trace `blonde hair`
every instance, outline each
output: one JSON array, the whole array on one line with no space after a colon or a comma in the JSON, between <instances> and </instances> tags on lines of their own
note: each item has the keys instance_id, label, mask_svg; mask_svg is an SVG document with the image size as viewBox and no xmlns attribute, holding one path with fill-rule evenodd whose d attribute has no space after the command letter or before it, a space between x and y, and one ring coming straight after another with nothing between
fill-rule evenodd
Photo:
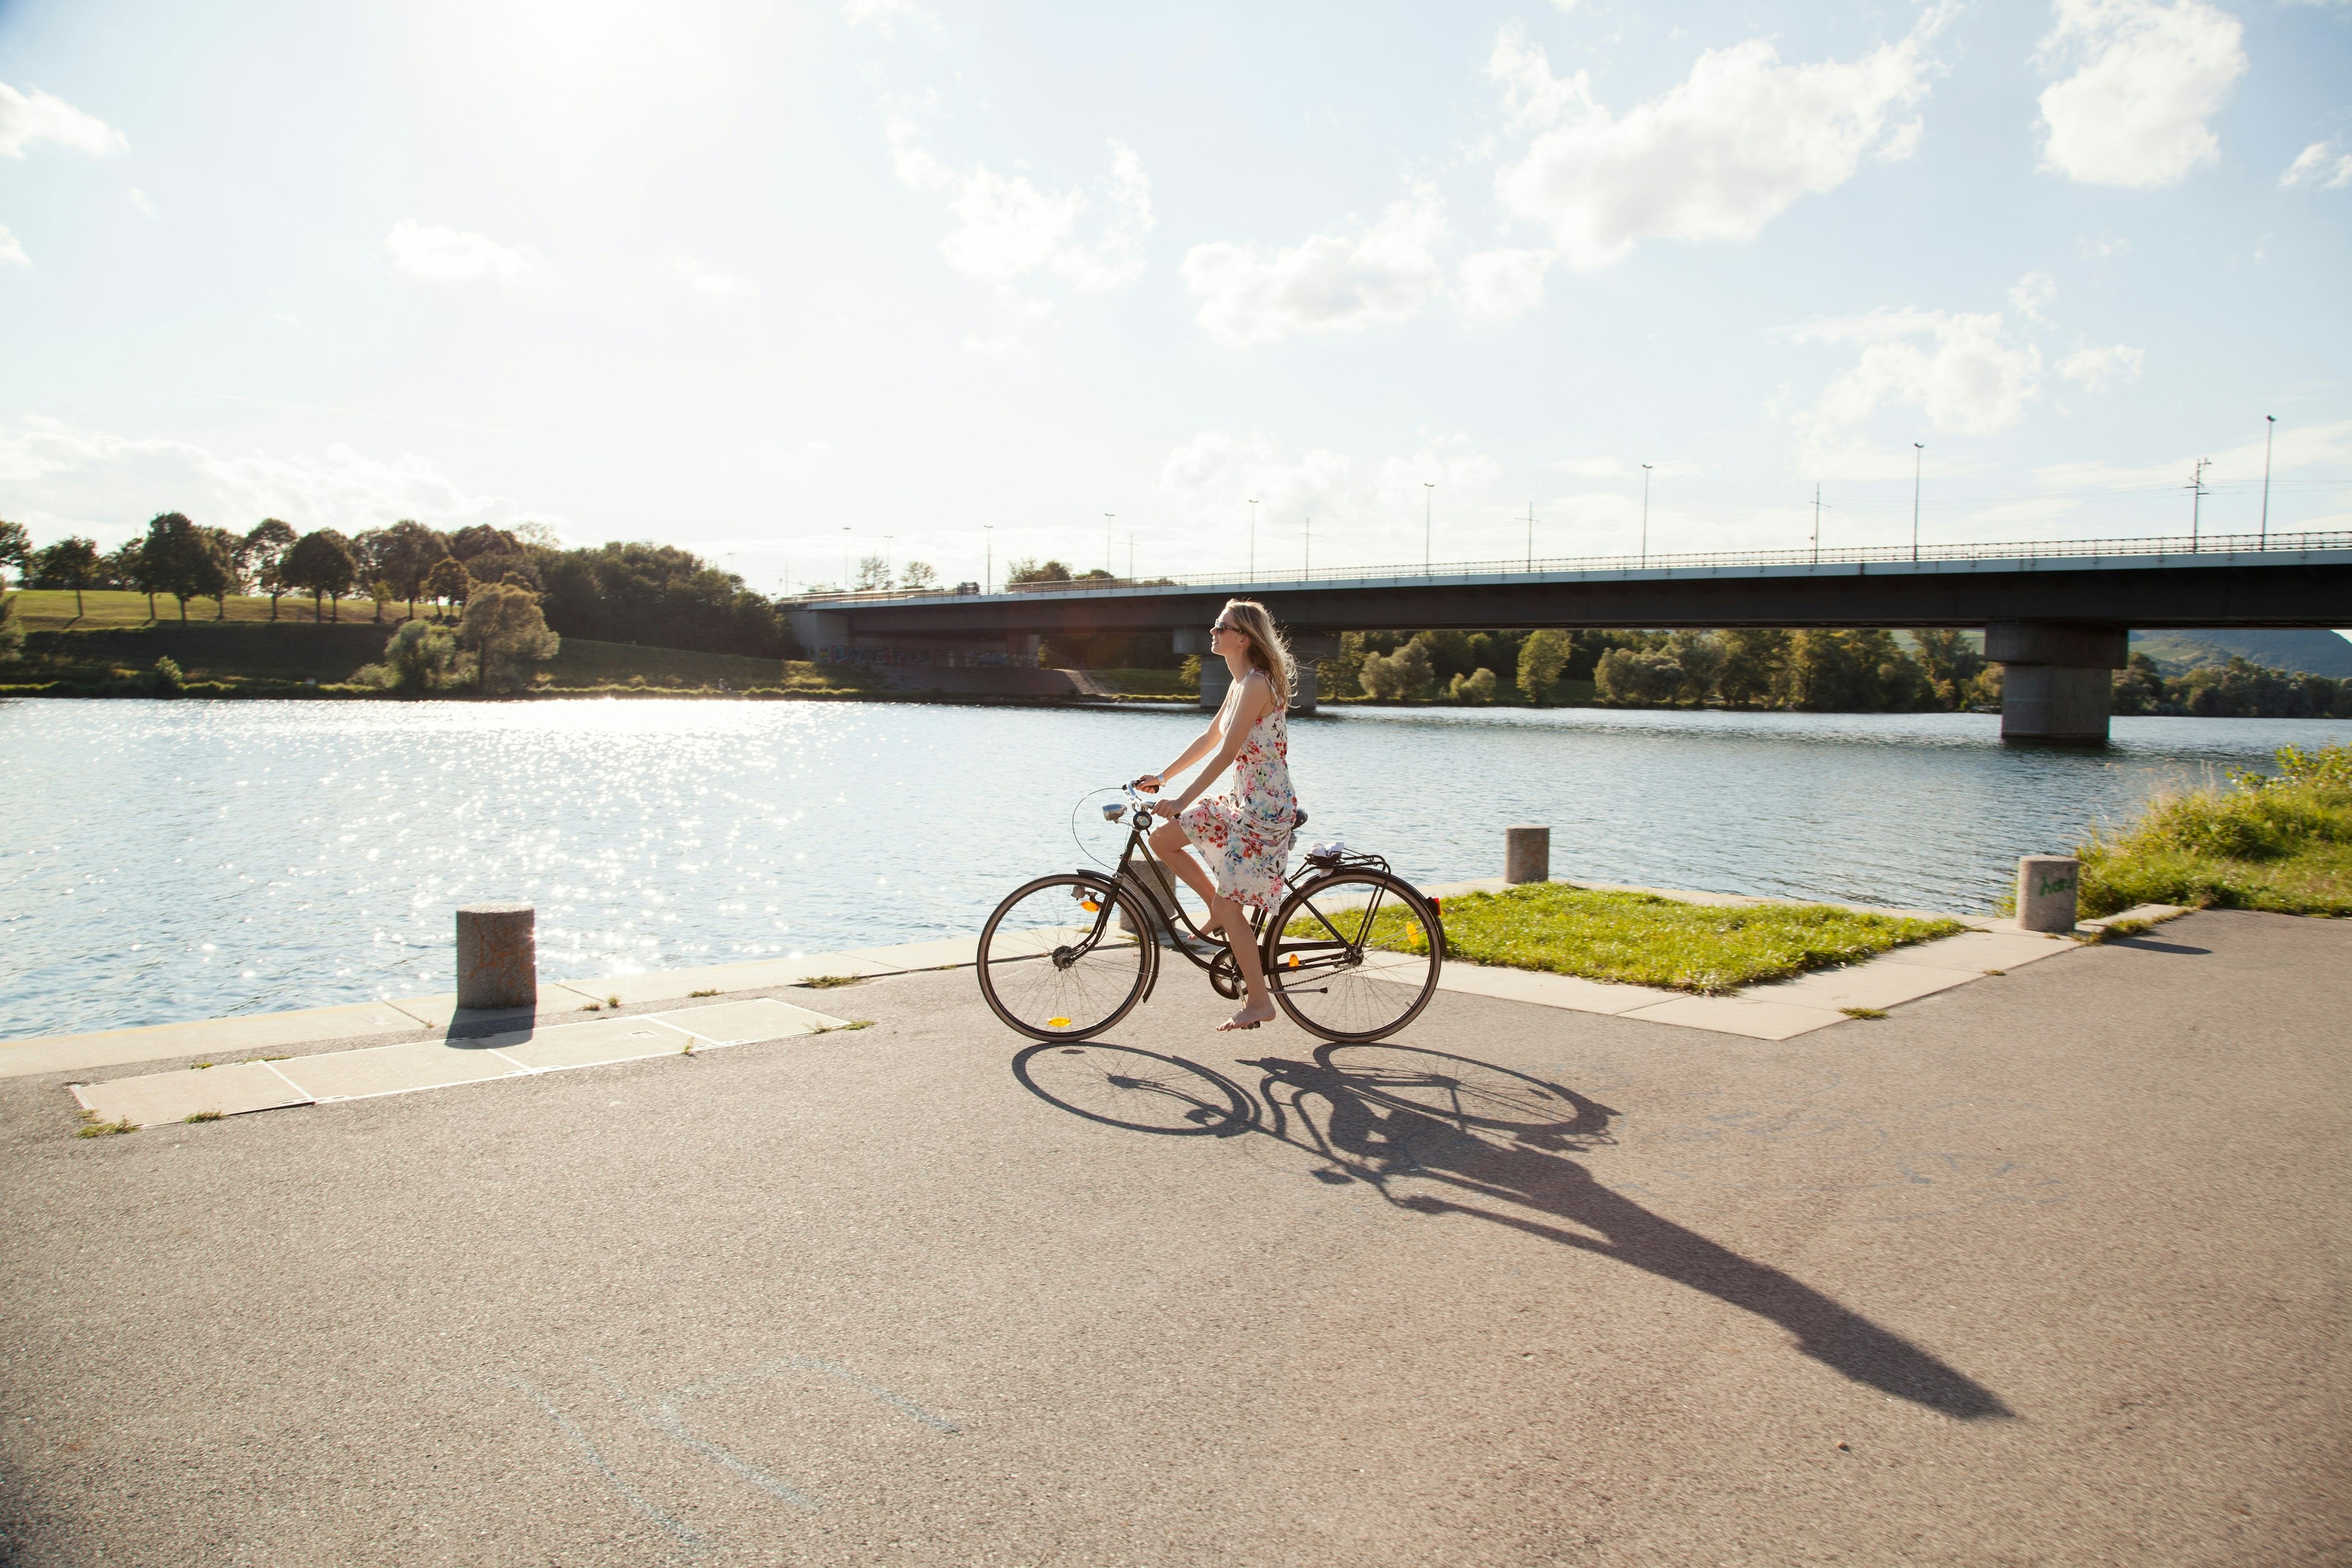
<instances>
[{"instance_id":1,"label":"blonde hair","mask_svg":"<svg viewBox=\"0 0 2352 1568\"><path fill-rule=\"evenodd\" d=\"M1236 598L1229 600L1219 616L1242 632L1251 643L1250 662L1268 674L1286 708L1294 696L1295 658L1284 637L1265 607L1258 602Z\"/></svg>"}]
</instances>

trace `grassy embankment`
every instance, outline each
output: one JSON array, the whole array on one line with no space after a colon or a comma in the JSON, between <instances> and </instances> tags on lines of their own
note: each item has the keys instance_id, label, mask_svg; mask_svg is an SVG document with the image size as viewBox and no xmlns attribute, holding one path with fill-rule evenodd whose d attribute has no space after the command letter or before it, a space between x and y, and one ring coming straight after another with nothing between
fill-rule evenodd
<instances>
[{"instance_id":1,"label":"grassy embankment","mask_svg":"<svg viewBox=\"0 0 2352 1568\"><path fill-rule=\"evenodd\" d=\"M168 657L180 667L188 687L199 695L266 695L299 692L360 697L381 694L343 684L362 666L378 660L406 607L389 606L383 623L373 620L373 605L344 603L342 621L314 622L310 602L286 599L274 624L267 598L230 596L225 621L210 600L195 603L184 626L169 598L159 601L163 619L150 623L144 595L99 590L84 595L86 614L77 619L70 592L26 591L16 595L27 634L23 660L0 669L0 690L102 693L147 689L156 659ZM767 689L814 693L858 691L867 687L864 672L803 663L566 638L536 689L569 693L627 692L649 689L693 691Z\"/></svg>"},{"instance_id":2,"label":"grassy embankment","mask_svg":"<svg viewBox=\"0 0 2352 1568\"><path fill-rule=\"evenodd\" d=\"M1476 963L1549 972L1601 981L1713 994L1866 958L1903 945L1954 934L1965 929L1959 922L1865 913L1823 905L1698 905L1651 894L1602 890L1549 881L1446 899L1442 911L1448 956ZM1375 918L1375 945L1392 951L1415 951L1425 939L1402 909L1381 910Z\"/></svg>"},{"instance_id":3,"label":"grassy embankment","mask_svg":"<svg viewBox=\"0 0 2352 1568\"><path fill-rule=\"evenodd\" d=\"M2336 744L2309 753L2291 745L2276 752L2277 775L2235 773L2227 784L2158 795L2132 826L2114 832L2101 831L2082 847L2081 904L2084 915L2095 918L2148 902L2327 916L2352 916L2352 746Z\"/></svg>"}]
</instances>

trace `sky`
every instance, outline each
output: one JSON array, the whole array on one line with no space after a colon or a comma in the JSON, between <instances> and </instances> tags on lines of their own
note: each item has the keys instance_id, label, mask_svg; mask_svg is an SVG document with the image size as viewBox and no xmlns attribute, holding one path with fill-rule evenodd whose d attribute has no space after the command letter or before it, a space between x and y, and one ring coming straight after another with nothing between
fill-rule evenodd
<instances>
[{"instance_id":1,"label":"sky","mask_svg":"<svg viewBox=\"0 0 2352 1568\"><path fill-rule=\"evenodd\" d=\"M2267 432L2273 530L2352 526L2352 0L2115 0L1873 5L1406 3L1118 6L904 0L752 5L709 0L0 1L0 518L114 544L167 509L226 528L545 523L570 543L642 538L694 548L767 591L840 579L847 555L926 560L951 583L1023 555L1146 573L1805 548L1907 543L1915 519L1927 543L2122 537L2259 527Z\"/></svg>"}]
</instances>

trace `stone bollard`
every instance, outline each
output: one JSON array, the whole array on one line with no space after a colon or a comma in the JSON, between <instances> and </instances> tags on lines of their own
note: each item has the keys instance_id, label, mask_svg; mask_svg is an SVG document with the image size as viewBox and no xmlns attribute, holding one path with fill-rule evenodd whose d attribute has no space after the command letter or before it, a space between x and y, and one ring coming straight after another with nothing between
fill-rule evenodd
<instances>
[{"instance_id":1,"label":"stone bollard","mask_svg":"<svg viewBox=\"0 0 2352 1568\"><path fill-rule=\"evenodd\" d=\"M2073 931L2078 918L2079 862L2074 857L2027 856L2019 859L2016 898L2018 925L2024 930L2063 933Z\"/></svg>"},{"instance_id":2,"label":"stone bollard","mask_svg":"<svg viewBox=\"0 0 2352 1568\"><path fill-rule=\"evenodd\" d=\"M1545 826L1522 826L1507 827L1506 831L1506 867L1503 879L1509 884L1547 881L1549 876L1549 828Z\"/></svg>"},{"instance_id":3,"label":"stone bollard","mask_svg":"<svg viewBox=\"0 0 2352 1568\"><path fill-rule=\"evenodd\" d=\"M459 1009L486 1009L535 1006L536 1002L535 910L527 903L467 905L457 910L456 920L457 971L457 1005Z\"/></svg>"},{"instance_id":4,"label":"stone bollard","mask_svg":"<svg viewBox=\"0 0 2352 1568\"><path fill-rule=\"evenodd\" d=\"M1143 896L1153 900L1168 929L1172 931L1176 927L1171 912L1179 907L1171 871L1162 863L1153 858L1131 863L1144 885ZM1142 935L1123 907L1118 911L1118 928L1130 935Z\"/></svg>"}]
</instances>

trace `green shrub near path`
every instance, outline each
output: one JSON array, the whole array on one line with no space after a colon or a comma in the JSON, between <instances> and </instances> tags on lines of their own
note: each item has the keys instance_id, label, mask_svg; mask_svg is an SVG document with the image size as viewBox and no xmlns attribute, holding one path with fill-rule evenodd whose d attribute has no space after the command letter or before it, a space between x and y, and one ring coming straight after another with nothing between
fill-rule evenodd
<instances>
[{"instance_id":1,"label":"green shrub near path","mask_svg":"<svg viewBox=\"0 0 2352 1568\"><path fill-rule=\"evenodd\" d=\"M2310 915L2352 916L2352 746L2337 744L2309 752L2289 745L2275 753L2276 775L2234 773L2226 784L2161 794L2152 800L2137 822L2113 834L2101 832L2081 847L2081 908L2094 919L2143 903L2242 909Z\"/></svg>"}]
</instances>

